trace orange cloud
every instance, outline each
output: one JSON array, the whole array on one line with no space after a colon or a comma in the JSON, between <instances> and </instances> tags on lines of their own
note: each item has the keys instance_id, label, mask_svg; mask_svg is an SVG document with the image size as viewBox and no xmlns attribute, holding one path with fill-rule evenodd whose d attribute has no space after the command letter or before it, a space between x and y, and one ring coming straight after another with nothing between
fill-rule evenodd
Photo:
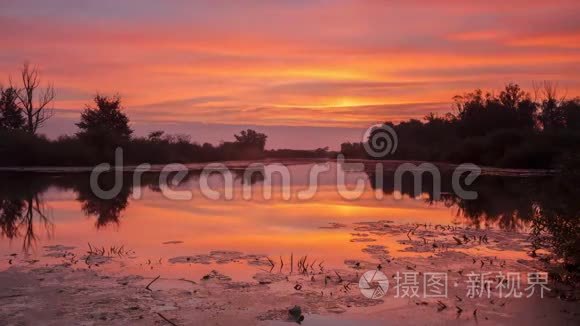
<instances>
[{"instance_id":1,"label":"orange cloud","mask_svg":"<svg viewBox=\"0 0 580 326\"><path fill-rule=\"evenodd\" d=\"M0 3L0 41L3 46L0 75L16 74L17 66L27 59L40 66L45 79L53 81L58 91L56 107L72 116L79 111L95 92L122 94L130 117L140 124L183 121L200 123L343 127L359 128L380 121L422 117L430 111L447 111L452 96L477 87L497 89L505 83L515 81L527 86L534 80L555 79L572 94L580 94L579 66L580 56L578 25L574 16L580 6L573 1L503 3L442 1L436 4L423 1L395 2L363 2L337 1L331 4L291 2L235 4L231 3L197 2L140 3L104 1L118 9L112 13L90 2L78 7L64 1L50 6L44 2L24 1Z\"/></svg>"}]
</instances>

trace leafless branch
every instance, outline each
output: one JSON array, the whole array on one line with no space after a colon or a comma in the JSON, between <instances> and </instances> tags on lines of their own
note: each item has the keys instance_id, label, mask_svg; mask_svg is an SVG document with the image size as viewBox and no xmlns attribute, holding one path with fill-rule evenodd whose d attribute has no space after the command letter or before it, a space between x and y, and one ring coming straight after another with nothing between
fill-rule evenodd
<instances>
[{"instance_id":1,"label":"leafless branch","mask_svg":"<svg viewBox=\"0 0 580 326\"><path fill-rule=\"evenodd\" d=\"M22 88L17 88L18 90L16 94L20 106L24 112L26 120L26 130L33 135L46 121L52 117L53 111L47 106L55 100L56 93L53 85L49 84L43 89L38 88L41 84L40 75L37 67L31 67L29 63L24 63L24 64L21 70L21 76ZM35 94L37 94L36 99L36 106L35 103ZM13 85L11 78L9 83Z\"/></svg>"}]
</instances>

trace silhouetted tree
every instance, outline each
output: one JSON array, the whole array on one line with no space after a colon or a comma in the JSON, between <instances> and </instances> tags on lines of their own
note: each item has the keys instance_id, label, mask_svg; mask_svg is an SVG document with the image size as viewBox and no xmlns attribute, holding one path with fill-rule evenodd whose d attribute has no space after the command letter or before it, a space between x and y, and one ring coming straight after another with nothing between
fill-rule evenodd
<instances>
[{"instance_id":1,"label":"silhouetted tree","mask_svg":"<svg viewBox=\"0 0 580 326\"><path fill-rule=\"evenodd\" d=\"M265 134L259 133L251 129L240 131L240 134L235 134L234 136L236 140L235 142L225 142L220 145L220 148L223 153L224 159L255 159L263 157L267 137Z\"/></svg>"},{"instance_id":2,"label":"silhouetted tree","mask_svg":"<svg viewBox=\"0 0 580 326\"><path fill-rule=\"evenodd\" d=\"M557 97L556 88L552 83L545 83L539 97L540 89L536 87L534 99L516 84L509 84L497 95L477 89L475 91L454 97L454 112L441 116L430 114L422 120L412 119L398 123L387 122L383 124L395 130L399 141L396 153L388 153L379 159L417 160L430 161L443 161L459 163L470 162L484 165L517 168L558 168L568 154L580 151L580 98L569 100ZM351 158L365 156L364 148L358 144L344 143L341 148L342 153ZM370 139L381 130L372 130Z\"/></svg>"},{"instance_id":3,"label":"silhouetted tree","mask_svg":"<svg viewBox=\"0 0 580 326\"><path fill-rule=\"evenodd\" d=\"M22 113L22 109L18 107L17 102L18 97L16 89L11 87L4 89L0 87L0 128L12 130L16 130L21 129L24 127L25 120Z\"/></svg>"},{"instance_id":4,"label":"silhouetted tree","mask_svg":"<svg viewBox=\"0 0 580 326\"><path fill-rule=\"evenodd\" d=\"M35 134L37 131L47 120L51 118L53 114L52 110L48 106L54 99L56 94L52 84L48 84L44 89L40 89L40 77L37 66L32 68L26 62L21 69L21 74L22 88L17 90L16 94L18 98L19 105L23 111L26 121L25 130L31 134Z\"/></svg>"},{"instance_id":5,"label":"silhouetted tree","mask_svg":"<svg viewBox=\"0 0 580 326\"><path fill-rule=\"evenodd\" d=\"M536 124L535 122L535 118L538 107L536 103L532 99L529 93L522 90L518 84L509 83L511 84L506 85L504 89L499 96L499 101L507 111L516 113L516 124L517 128L534 128Z\"/></svg>"},{"instance_id":6,"label":"silhouetted tree","mask_svg":"<svg viewBox=\"0 0 580 326\"><path fill-rule=\"evenodd\" d=\"M557 97L557 85L549 82L544 82L542 86L534 85L535 91L537 93L541 93L539 121L541 124L544 130L558 129L564 127L564 118L560 109L559 110L560 101Z\"/></svg>"},{"instance_id":7,"label":"silhouetted tree","mask_svg":"<svg viewBox=\"0 0 580 326\"><path fill-rule=\"evenodd\" d=\"M349 158L361 158L365 157L365 153L364 149L363 144L362 142L355 142L353 143L349 142L345 142L347 143L342 143L341 146L340 153Z\"/></svg>"},{"instance_id":8,"label":"silhouetted tree","mask_svg":"<svg viewBox=\"0 0 580 326\"><path fill-rule=\"evenodd\" d=\"M580 98L574 98L576 99L569 100L562 103L562 108L564 119L566 124L566 128L570 130L580 131Z\"/></svg>"},{"instance_id":9,"label":"silhouetted tree","mask_svg":"<svg viewBox=\"0 0 580 326\"><path fill-rule=\"evenodd\" d=\"M545 131L554 132L558 132L564 129L577 131L580 130L580 98L566 99L565 96L558 97L558 85L550 82L545 82L539 86L535 84L534 85L536 96L542 98L539 100L540 112L538 119L539 123Z\"/></svg>"},{"instance_id":10,"label":"silhouetted tree","mask_svg":"<svg viewBox=\"0 0 580 326\"><path fill-rule=\"evenodd\" d=\"M119 96L110 97L97 95L93 98L97 107L88 106L81 114L81 118L80 122L76 124L79 129L77 136L84 142L92 146L96 147L100 154L107 150L120 145L129 140L133 131L129 126L129 118L122 112L121 99Z\"/></svg>"},{"instance_id":11,"label":"silhouetted tree","mask_svg":"<svg viewBox=\"0 0 580 326\"><path fill-rule=\"evenodd\" d=\"M157 130L149 133L147 139L150 141L156 142L160 142L162 140L162 136L163 136L165 132L161 130Z\"/></svg>"},{"instance_id":12,"label":"silhouetted tree","mask_svg":"<svg viewBox=\"0 0 580 326\"><path fill-rule=\"evenodd\" d=\"M234 135L236 140L236 144L243 148L254 148L263 151L265 147L267 137L265 134L256 132L256 130L248 129L241 131L239 135Z\"/></svg>"},{"instance_id":13,"label":"silhouetted tree","mask_svg":"<svg viewBox=\"0 0 580 326\"><path fill-rule=\"evenodd\" d=\"M501 91L499 96L495 96L488 92L484 94L480 89L474 91L474 92L454 97L455 105L457 112L455 117L459 130L460 135L465 136L484 136L496 130L513 128L517 129L526 128L534 128L535 124L535 114L537 110L537 106L532 100L530 95L522 90L519 85L510 83Z\"/></svg>"}]
</instances>

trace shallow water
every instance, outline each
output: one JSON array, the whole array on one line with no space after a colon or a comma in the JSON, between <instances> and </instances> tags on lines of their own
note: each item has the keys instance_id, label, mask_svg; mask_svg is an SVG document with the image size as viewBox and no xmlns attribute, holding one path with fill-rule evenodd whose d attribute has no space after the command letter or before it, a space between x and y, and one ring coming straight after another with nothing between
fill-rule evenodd
<instances>
[{"instance_id":1,"label":"shallow water","mask_svg":"<svg viewBox=\"0 0 580 326\"><path fill-rule=\"evenodd\" d=\"M136 310L107 306L101 318L115 318L122 323L143 319L142 310L149 311L145 318L159 319L150 312L164 312L170 304L173 318L189 323L193 318L230 323L240 308L247 323L287 320L287 308L301 303L310 324L353 324L358 320L383 321L393 316L401 323L429 322L405 317L412 309L419 309L443 323L459 320L477 322L476 309L486 319L502 323L523 311L534 311L529 320L535 320L546 311L556 320L578 318L578 312L568 313L571 308L556 300L503 301L500 306L489 300L456 301L465 296L466 271L489 272L506 271L520 273L545 269L537 257L570 249L553 241L541 249L533 246L529 236L542 216L557 222L575 214L575 195L558 193L552 179L526 172L494 170L490 175L482 175L467 189L478 192L477 199L465 200L454 193L449 174L443 170L440 183L424 177L420 191L409 176L396 188L390 173L378 174L368 164L359 170L351 164L328 164L329 170L315 178L317 187L309 198L301 197L311 185L310 171L323 163L286 163L289 179L269 173L284 166L252 167L254 173L245 176L247 164L236 163L232 168L233 184L228 184L220 173L210 174L207 186L221 196L210 200L201 171L190 171L180 182L162 181L158 172L144 175L138 186L131 174L124 173L118 195L110 199L100 199L91 188L88 173L4 173L0 187L0 217L2 237L0 241L0 276L5 287L20 279L38 279L25 287L27 293L35 293L37 304L15 304L5 309L10 320L21 321L22 312L48 309L47 289L66 279L71 303L67 314L57 309L49 319L63 323L96 318L94 314L74 304L75 300L86 300L89 306L95 303L94 295L113 296L132 302L136 296L150 303ZM444 301L449 307L442 314L437 301L386 299L378 301L364 298L357 288L360 275L368 270L383 270L390 275L401 271L446 272L456 285ZM101 184L105 190L113 186L113 175L104 175ZM142 289L150 280L155 282L152 294ZM86 283L99 290L83 296ZM344 188L336 186L342 172L346 174ZM23 288L8 287L8 292L21 293ZM459 306L470 314L454 313ZM233 295L242 300L234 303L228 298ZM301 261L308 269L299 272ZM556 223L554 230L566 230ZM274 296L279 302L265 299ZM264 195L271 188L272 196Z\"/></svg>"},{"instance_id":2,"label":"shallow water","mask_svg":"<svg viewBox=\"0 0 580 326\"><path fill-rule=\"evenodd\" d=\"M97 199L86 187L88 175L46 175L23 178L18 175L4 178L3 202L5 206L11 201L20 200L25 207L29 200L35 208L32 218L4 217L3 238L0 243L0 253L5 257L12 253L26 254L32 260L44 255L43 246L64 245L78 248L122 246L135 252L137 265L151 261L160 262L153 269L163 268L167 272L176 275L203 274L215 266L186 267L167 264L167 259L178 256L202 254L215 250L233 250L249 254L260 254L277 258L307 255L334 266L341 266L345 259L365 259L366 254L360 251L370 243L347 227L334 227L336 223L346 226L357 222L387 220L400 224L429 224L454 225L478 228L500 228L521 231L526 227L525 217L514 215L506 222L502 216L468 216L458 205L445 200L431 201L427 190L418 199L407 193L396 199L397 193L384 189L378 189L383 198L377 198L377 189L373 188L372 175L362 172L347 172L347 190L354 192L356 180L364 180L364 189L358 199L347 199L338 192L336 184L337 172L342 166L330 164L330 171L321 173L318 179L318 189L312 199L302 200L297 198L297 192L308 188L309 173L313 164L287 165L291 176L290 183L284 186L282 178L274 176L272 180L273 199L264 199L263 186L268 180L252 180L252 197L249 201L243 198L242 190L244 182L241 177L235 179L232 200L207 198L200 191L199 175L191 177L172 189L176 191L193 191L193 198L189 200L169 200L155 183L157 175L138 189L143 194L140 199L133 198L137 190L131 182L125 182L121 194L112 200ZM366 236L376 244L386 245L395 257L403 247L398 238L376 239ZM240 278L245 278L254 273L244 265L234 265L220 268ZM208 184L224 196L225 192L224 180L219 174L211 174ZM527 252L506 251L494 254L525 259ZM284 187L291 190L291 199L284 200L281 193ZM0 266L7 267L7 259L2 259ZM9 211L7 206L4 210L5 216ZM148 274L147 269L138 272ZM405 255L415 254L407 251Z\"/></svg>"}]
</instances>

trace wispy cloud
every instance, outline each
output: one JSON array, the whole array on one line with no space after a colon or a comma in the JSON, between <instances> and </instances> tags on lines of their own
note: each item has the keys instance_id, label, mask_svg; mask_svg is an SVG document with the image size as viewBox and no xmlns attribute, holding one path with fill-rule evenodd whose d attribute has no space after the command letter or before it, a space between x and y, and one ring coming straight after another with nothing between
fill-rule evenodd
<instances>
[{"instance_id":1,"label":"wispy cloud","mask_svg":"<svg viewBox=\"0 0 580 326\"><path fill-rule=\"evenodd\" d=\"M580 6L577 1L558 0L549 2L505 1L414 1L396 2L374 1L250 1L242 3L215 1L56 1L9 0L0 2L0 76L15 75L19 65L26 59L39 65L46 80L51 80L59 88L56 107L78 113L96 92L122 94L130 117L139 123L177 122L238 125L274 125L358 128L374 122L424 116L430 111L447 111L452 96L477 87L499 88L504 82L515 81L527 85L538 79L555 79L572 94L580 94L578 71L580 60L580 22L576 17Z\"/></svg>"}]
</instances>

